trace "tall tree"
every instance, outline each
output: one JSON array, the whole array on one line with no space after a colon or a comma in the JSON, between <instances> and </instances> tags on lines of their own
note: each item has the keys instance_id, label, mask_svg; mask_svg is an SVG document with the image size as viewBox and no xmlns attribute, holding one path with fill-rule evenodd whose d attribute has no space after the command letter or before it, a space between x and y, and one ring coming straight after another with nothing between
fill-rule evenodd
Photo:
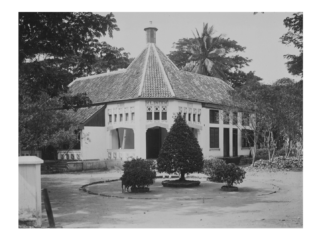
<instances>
[{"instance_id":1,"label":"tall tree","mask_svg":"<svg viewBox=\"0 0 321 240\"><path fill-rule=\"evenodd\" d=\"M251 60L235 54L235 53L244 51L245 47L238 45L236 41L220 36L214 37L214 26L208 27L208 24L203 24L203 30L201 34L196 30L197 35L193 38L187 38L179 39L177 43L174 43L176 50L171 52L168 56L177 66L179 68L183 70L220 78L230 83L234 87L238 87L245 83L249 78L259 80L262 78L255 76L253 71L247 74L240 70L242 67L247 66Z\"/></svg>"},{"instance_id":2,"label":"tall tree","mask_svg":"<svg viewBox=\"0 0 321 240\"><path fill-rule=\"evenodd\" d=\"M112 70L127 67L128 59L128 53L122 53L123 49L114 48L107 44L98 40L102 36L108 35L112 38L114 29L119 31L113 13L103 16L91 13L82 13L62 12L58 13L32 12L19 13L19 143L21 148L29 148L36 149L50 142L58 133L62 136L64 130L67 135L73 131L75 123L61 112L47 111L48 109L60 107L77 109L77 107L89 105L91 101L85 93L73 95L68 92L68 84L76 78L106 71L108 67ZM74 135L70 136L70 140L74 140Z\"/></svg>"},{"instance_id":3,"label":"tall tree","mask_svg":"<svg viewBox=\"0 0 321 240\"><path fill-rule=\"evenodd\" d=\"M289 29L287 33L282 36L281 39L282 43L288 45L292 44L300 51L299 55L297 55L289 54L283 56L289 60L286 63L289 73L303 77L303 14L304 13L300 12L299 13L295 13L292 17L287 17L284 21L284 25Z\"/></svg>"},{"instance_id":4,"label":"tall tree","mask_svg":"<svg viewBox=\"0 0 321 240\"><path fill-rule=\"evenodd\" d=\"M298 56L291 54L287 54L283 56L289 60L286 64L287 64L288 69L289 73L293 75L297 75L302 77L302 80L304 80L304 11L299 11L296 13L291 17L288 17L283 21L285 26L290 29L289 30L289 31L281 37L282 43L288 45L288 44L292 44L297 48L299 49L300 53ZM257 14L259 12L264 13L264 11L254 11L254 14Z\"/></svg>"},{"instance_id":5,"label":"tall tree","mask_svg":"<svg viewBox=\"0 0 321 240\"><path fill-rule=\"evenodd\" d=\"M249 121L248 127L242 124L241 125L242 119L238 119L236 126L246 134L242 136L252 143L253 163L255 159L256 150L259 144L269 150L270 160L273 160L274 151L276 150L278 141L284 141L294 143L290 145L298 143L302 146L303 108L303 100L302 81L297 83L290 79L282 78L272 85L268 85L262 84L256 81L250 81L241 87L230 92L233 100L236 104L236 106L226 107L226 111L238 111L247 112L251 114ZM247 131L249 128L252 132Z\"/></svg>"}]
</instances>

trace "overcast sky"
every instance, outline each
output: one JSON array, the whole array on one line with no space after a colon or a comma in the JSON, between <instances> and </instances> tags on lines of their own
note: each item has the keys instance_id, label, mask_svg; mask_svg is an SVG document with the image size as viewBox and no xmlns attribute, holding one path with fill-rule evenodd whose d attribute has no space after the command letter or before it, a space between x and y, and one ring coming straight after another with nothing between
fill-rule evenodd
<instances>
[{"instance_id":1,"label":"overcast sky","mask_svg":"<svg viewBox=\"0 0 321 240\"><path fill-rule=\"evenodd\" d=\"M241 55L253 60L248 67L243 68L244 72L255 71L257 75L261 77L265 83L271 83L283 77L290 77L298 81L299 77L295 77L289 74L285 65L286 59L282 56L285 54L298 54L298 50L291 46L286 46L280 42L280 37L288 31L283 24L283 19L294 14L292 12L282 13L271 13L267 12L254 15L253 12L243 13L225 13L221 12L217 13L213 12L209 13L200 12L196 13L175 13L171 12L165 13L126 13L114 12L120 31L114 31L114 38L105 37L101 39L113 46L122 47L131 54L130 57L136 57L143 50L146 45L146 40L144 28L152 21L154 26L158 27L156 43L159 48L167 55L173 48L173 43L178 41L178 39L192 37L196 27L201 33L203 23L209 23L209 25L213 25L218 35L223 34L228 38L235 40L242 46L247 48ZM99 13L105 16L106 13Z\"/></svg>"}]
</instances>

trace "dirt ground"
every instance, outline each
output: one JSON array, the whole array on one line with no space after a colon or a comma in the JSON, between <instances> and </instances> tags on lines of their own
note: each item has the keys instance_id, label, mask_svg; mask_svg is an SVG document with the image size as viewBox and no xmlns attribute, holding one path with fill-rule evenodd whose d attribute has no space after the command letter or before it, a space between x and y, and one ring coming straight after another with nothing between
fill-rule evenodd
<instances>
[{"instance_id":1,"label":"dirt ground","mask_svg":"<svg viewBox=\"0 0 321 240\"><path fill-rule=\"evenodd\" d=\"M97 181L114 179L118 179L122 173L115 171L111 172L77 173L42 175L42 188L48 189L56 226L66 228L303 228L303 172L247 172L244 182L238 186L240 192L224 192L220 191L221 184L206 181L205 175L197 174L190 177L198 177L201 182L199 187L188 189L175 189L162 187L161 183L162 179L157 179L154 185L150 185L151 192L138 194L122 193L120 181L94 185L87 187L90 191L109 195L113 197L104 197L87 193L79 190L82 185ZM49 227L45 209L43 209L43 227Z\"/></svg>"}]
</instances>

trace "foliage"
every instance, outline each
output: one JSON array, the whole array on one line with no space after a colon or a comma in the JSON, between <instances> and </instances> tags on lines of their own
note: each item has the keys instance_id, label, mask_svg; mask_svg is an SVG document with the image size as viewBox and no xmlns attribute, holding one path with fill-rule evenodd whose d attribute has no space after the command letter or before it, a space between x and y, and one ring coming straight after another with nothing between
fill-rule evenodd
<instances>
[{"instance_id":1,"label":"foliage","mask_svg":"<svg viewBox=\"0 0 321 240\"><path fill-rule=\"evenodd\" d=\"M262 149L257 149L256 152L256 157L257 159L261 159L268 160L269 159L268 150L267 148L260 148Z\"/></svg>"},{"instance_id":2,"label":"foliage","mask_svg":"<svg viewBox=\"0 0 321 240\"><path fill-rule=\"evenodd\" d=\"M215 182L223 182L224 176L223 176L225 165L226 167L226 163L224 160L220 159L217 159L213 158L215 159L204 160L204 165L203 170L204 174L208 175L209 176L209 180Z\"/></svg>"},{"instance_id":3,"label":"foliage","mask_svg":"<svg viewBox=\"0 0 321 240\"><path fill-rule=\"evenodd\" d=\"M19 143L21 148L31 148L36 149L51 143L59 146L57 136L60 136L66 140L69 133L71 146L75 137L74 130L77 124L61 112L46 110L61 108L76 110L78 107L91 105L91 101L85 93L74 95L68 92L68 84L76 78L87 75L104 72L108 69L113 70L126 67L129 63L128 53L123 53L123 48L114 48L104 42L100 43L97 39L107 34L112 37L114 29L119 31L113 13L103 16L91 13L53 12L20 12L19 17Z\"/></svg>"},{"instance_id":4,"label":"foliage","mask_svg":"<svg viewBox=\"0 0 321 240\"><path fill-rule=\"evenodd\" d=\"M198 142L196 138L191 130L180 113L178 113L170 130L163 144L158 157L157 162L157 168L159 172L165 172L169 174L176 173L180 173L181 175L180 180L185 181L185 174L188 173L198 172L202 171L203 165L203 154Z\"/></svg>"},{"instance_id":5,"label":"foliage","mask_svg":"<svg viewBox=\"0 0 321 240\"><path fill-rule=\"evenodd\" d=\"M282 43L288 45L288 44L292 44L297 48L299 49L300 53L298 56L291 54L287 54L283 56L289 60L286 64L287 64L288 69L289 73L293 75L297 75L302 77L302 81L304 78L304 11L299 11L296 13L291 17L287 17L283 22L286 27L289 28L289 31L281 37L281 39ZM260 11L254 11L254 14L256 14ZM264 13L264 10L259 12Z\"/></svg>"},{"instance_id":6,"label":"foliage","mask_svg":"<svg viewBox=\"0 0 321 240\"><path fill-rule=\"evenodd\" d=\"M208 24L204 24L202 35L197 31L197 37L193 38L187 38L179 39L177 43L174 43L176 50L171 52L168 56L180 69L201 74L220 78L230 83L234 87L238 87L245 83L248 80L254 79L258 81L262 80L262 79L254 75L254 72L245 73L239 69L249 65L247 64L252 60L240 56L234 53L245 51L245 47L238 45L236 41L220 36L215 37L213 36L215 32L213 26L208 27Z\"/></svg>"},{"instance_id":7,"label":"foliage","mask_svg":"<svg viewBox=\"0 0 321 240\"><path fill-rule=\"evenodd\" d=\"M284 56L284 57L288 59L287 65L289 73L303 77L303 14L304 13L300 12L299 13L295 13L292 17L287 17L284 21L284 25L290 30L285 34L281 37L281 39L282 43L287 45L292 44L298 49L299 49L300 53L299 55L294 55L288 54Z\"/></svg>"},{"instance_id":8,"label":"foliage","mask_svg":"<svg viewBox=\"0 0 321 240\"><path fill-rule=\"evenodd\" d=\"M273 161L261 160L256 161L252 168L253 169L260 170L279 171L287 171L293 169L302 169L303 167L303 160L296 157L286 157L281 156L274 158Z\"/></svg>"},{"instance_id":9,"label":"foliage","mask_svg":"<svg viewBox=\"0 0 321 240\"><path fill-rule=\"evenodd\" d=\"M212 159L210 160L206 160L204 164L204 173L209 176L209 180L211 181L218 182L226 182L228 187L229 186L233 186L233 184L237 184L242 183L246 173L243 169L239 167L232 163L226 164L224 160L218 159Z\"/></svg>"},{"instance_id":10,"label":"foliage","mask_svg":"<svg viewBox=\"0 0 321 240\"><path fill-rule=\"evenodd\" d=\"M29 149L34 150L51 145L60 149L67 144L70 149L79 142L78 136L80 130L73 124L73 120L68 117L65 112L59 111L49 111L46 109L54 108L60 105L58 98L51 98L44 92L40 97L40 101L33 101L26 96L23 96L23 104L19 104L19 144L22 149Z\"/></svg>"},{"instance_id":11,"label":"foliage","mask_svg":"<svg viewBox=\"0 0 321 240\"><path fill-rule=\"evenodd\" d=\"M252 113L252 117L250 119L250 127L253 131L254 135L249 135L246 137L251 137L254 144L252 148L253 160L253 164L255 159L256 151L258 144L268 149L269 160L273 160L274 153L278 145L277 143L283 141L294 143L300 142L302 147L303 108L303 90L302 81L297 83L290 79L281 79L272 85L266 85L258 83L257 81L249 82L243 86L231 92L231 96L241 111L248 111ZM231 111L235 111L235 107L226 107ZM245 127L237 125L241 129Z\"/></svg>"},{"instance_id":12,"label":"foliage","mask_svg":"<svg viewBox=\"0 0 321 240\"><path fill-rule=\"evenodd\" d=\"M137 159L133 159L130 161L125 161L124 166L123 164L124 173L121 178L122 182L122 186L123 184L127 190L129 187L134 188L144 188L154 183L154 178L156 177L156 173L157 172L153 171L152 164L153 166L152 162L139 158L135 158Z\"/></svg>"}]
</instances>

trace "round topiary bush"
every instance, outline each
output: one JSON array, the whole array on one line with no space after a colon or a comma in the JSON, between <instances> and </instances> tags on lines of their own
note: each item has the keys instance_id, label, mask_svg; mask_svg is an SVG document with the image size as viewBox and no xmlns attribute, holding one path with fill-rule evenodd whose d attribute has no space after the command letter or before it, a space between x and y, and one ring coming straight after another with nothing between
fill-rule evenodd
<instances>
[{"instance_id":1,"label":"round topiary bush","mask_svg":"<svg viewBox=\"0 0 321 240\"><path fill-rule=\"evenodd\" d=\"M149 191L149 190L148 186L154 183L154 178L156 178L156 173L153 168L153 162L145 160L140 158L137 158L130 161L125 161L124 166L123 164L124 172L124 173L121 178L122 184L122 191L124 187L128 191L129 187L131 190L131 192L145 192Z\"/></svg>"},{"instance_id":2,"label":"round topiary bush","mask_svg":"<svg viewBox=\"0 0 321 240\"><path fill-rule=\"evenodd\" d=\"M224 182L227 184L221 188L224 191L237 191L238 189L239 188L233 186L233 184L237 184L242 183L246 173L243 169L239 167L232 163L226 164L224 160L218 159L212 159L210 160L206 160L204 164L204 168L203 172L210 177L208 179L211 181L218 182Z\"/></svg>"},{"instance_id":3,"label":"round topiary bush","mask_svg":"<svg viewBox=\"0 0 321 240\"><path fill-rule=\"evenodd\" d=\"M214 159L206 160L204 162L203 172L208 176L210 181L222 183L224 178L224 175L223 175L225 167L226 167L226 163L224 160L215 158Z\"/></svg>"},{"instance_id":4,"label":"round topiary bush","mask_svg":"<svg viewBox=\"0 0 321 240\"><path fill-rule=\"evenodd\" d=\"M158 157L157 162L157 170L160 172L165 172L169 174L175 173L179 173L180 177L179 181L186 181L185 174L196 172L201 172L203 168L203 154L198 142L194 134L190 128L186 123L185 120L180 113L178 113L170 130L163 144Z\"/></svg>"}]
</instances>

